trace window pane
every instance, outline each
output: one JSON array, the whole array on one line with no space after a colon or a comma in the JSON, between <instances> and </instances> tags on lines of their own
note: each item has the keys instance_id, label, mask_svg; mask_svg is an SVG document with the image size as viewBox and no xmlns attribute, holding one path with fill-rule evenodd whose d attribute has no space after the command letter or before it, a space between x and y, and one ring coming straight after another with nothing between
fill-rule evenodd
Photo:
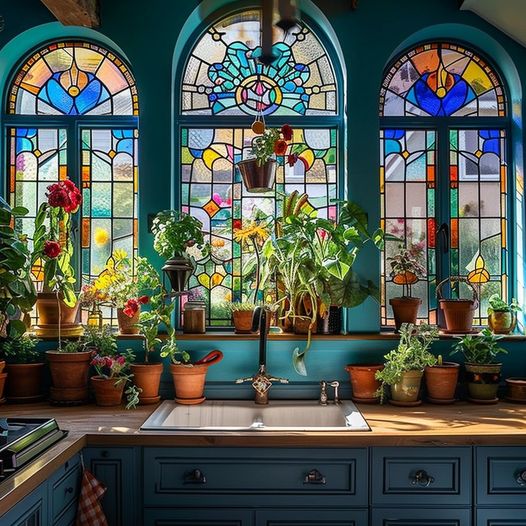
<instances>
[{"instance_id":1,"label":"window pane","mask_svg":"<svg viewBox=\"0 0 526 526\"><path fill-rule=\"evenodd\" d=\"M394 235L402 241L387 240L382 254L381 283L382 298L381 317L382 326L394 326L393 312L389 304L389 299L403 295L402 287L394 283L388 258L392 257L398 252L400 245L406 247L423 266L428 273L412 286L411 296L421 298L422 302L418 314L418 319L435 323L437 306L435 296L436 277L435 258L435 211L436 135L434 131L422 130L386 129L381 131L380 139L381 149L381 165L380 169L381 185L382 226L388 234Z\"/></svg>"},{"instance_id":2,"label":"window pane","mask_svg":"<svg viewBox=\"0 0 526 526\"><path fill-rule=\"evenodd\" d=\"M182 210L201 220L212 247L212 255L199 261L196 272L190 279L189 287L192 292L202 294L207 304L209 325L222 326L230 325L230 314L220 307L224 301L253 299L252 291L255 283L255 269L253 265L253 249L249 246L240 244L233 239L233 232L248 225L258 210L267 215L277 216L280 204L278 195L296 190L308 193L310 204L319 210L319 216L335 218L337 208L330 200L337 197L337 131L333 129L295 129L291 147L293 152L298 154L300 159L293 168L286 166L283 157L278 157L278 166L275 190L266 194L247 194L235 165L239 160L248 157L254 135L250 129L228 128L203 129L199 128L184 128L181 132L181 202Z\"/></svg>"},{"instance_id":3,"label":"window pane","mask_svg":"<svg viewBox=\"0 0 526 526\"><path fill-rule=\"evenodd\" d=\"M459 275L467 277L477 290L481 299L479 308L475 315L475 324L485 323L489 295L497 292L507 298L507 244L506 240L507 176L505 132L501 130L483 129L485 130L450 130L450 172L449 176L451 217L450 261L451 275ZM470 291L465 288L453 290L454 297L470 297Z\"/></svg>"}]
</instances>

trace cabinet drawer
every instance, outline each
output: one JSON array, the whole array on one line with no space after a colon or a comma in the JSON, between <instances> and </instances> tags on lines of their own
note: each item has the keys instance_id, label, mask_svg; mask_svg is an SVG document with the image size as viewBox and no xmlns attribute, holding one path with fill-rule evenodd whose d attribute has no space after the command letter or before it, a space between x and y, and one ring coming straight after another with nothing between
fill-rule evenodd
<instances>
[{"instance_id":1,"label":"cabinet drawer","mask_svg":"<svg viewBox=\"0 0 526 526\"><path fill-rule=\"evenodd\" d=\"M526 508L518 509L477 509L476 514L476 526L526 526Z\"/></svg>"},{"instance_id":2,"label":"cabinet drawer","mask_svg":"<svg viewBox=\"0 0 526 526\"><path fill-rule=\"evenodd\" d=\"M81 468L79 455L77 455L67 462L52 475L49 486L50 490L52 520L56 521L68 506L77 501L80 490Z\"/></svg>"},{"instance_id":3,"label":"cabinet drawer","mask_svg":"<svg viewBox=\"0 0 526 526\"><path fill-rule=\"evenodd\" d=\"M226 505L222 500L225 495L236 496L231 500L238 505L261 505L261 493L268 495L263 506L280 505L293 505L295 499L304 499L303 505L314 506L320 503L316 500L317 495L325 504L331 504L366 506L368 501L367 488L367 451L363 449L318 450L254 449L225 448L217 449L178 449L146 448L144 453L145 477L145 505L168 506L180 503L203 506ZM168 499L170 494L181 498Z\"/></svg>"},{"instance_id":4,"label":"cabinet drawer","mask_svg":"<svg viewBox=\"0 0 526 526\"><path fill-rule=\"evenodd\" d=\"M470 505L471 495L471 485L472 453L471 448L451 447L444 448L434 447L421 447L409 448L373 448L372 467L372 503L378 505L428 505L435 506L441 504L452 506Z\"/></svg>"},{"instance_id":5,"label":"cabinet drawer","mask_svg":"<svg viewBox=\"0 0 526 526\"><path fill-rule=\"evenodd\" d=\"M476 452L476 486L477 504L501 506L508 505L519 505L526 506L526 447L477 447Z\"/></svg>"},{"instance_id":6,"label":"cabinet drawer","mask_svg":"<svg viewBox=\"0 0 526 526\"><path fill-rule=\"evenodd\" d=\"M245 526L253 526L253 512L250 510L228 509L214 509L204 510L199 508L193 509L157 509L145 508L143 526Z\"/></svg>"},{"instance_id":7,"label":"cabinet drawer","mask_svg":"<svg viewBox=\"0 0 526 526\"><path fill-rule=\"evenodd\" d=\"M78 504L77 502L72 502L70 506L64 510L58 519L53 522L53 526L75 526L77 512Z\"/></svg>"},{"instance_id":8,"label":"cabinet drawer","mask_svg":"<svg viewBox=\"0 0 526 526\"><path fill-rule=\"evenodd\" d=\"M457 509L431 508L420 509L384 508L372 509L371 522L371 526L471 526L471 508Z\"/></svg>"},{"instance_id":9,"label":"cabinet drawer","mask_svg":"<svg viewBox=\"0 0 526 526\"><path fill-rule=\"evenodd\" d=\"M368 522L368 510L364 509L360 510L330 510L322 508L320 509L311 509L307 510L301 509L276 509L264 511L256 511L256 521L255 526L296 526L300 525L305 526L367 526Z\"/></svg>"}]
</instances>

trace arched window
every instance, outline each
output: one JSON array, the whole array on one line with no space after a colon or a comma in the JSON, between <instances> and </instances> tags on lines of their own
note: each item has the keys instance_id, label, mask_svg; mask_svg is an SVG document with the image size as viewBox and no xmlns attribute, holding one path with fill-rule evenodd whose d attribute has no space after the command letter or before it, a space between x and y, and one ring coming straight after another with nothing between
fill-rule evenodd
<instances>
[{"instance_id":1,"label":"arched window","mask_svg":"<svg viewBox=\"0 0 526 526\"><path fill-rule=\"evenodd\" d=\"M190 291L203 295L208 307L208 324L212 326L226 326L230 324L230 314L222 305L227 300L241 301L249 299L254 286L255 272L249 263L251 247L235 240L235 232L249 226L258 209L268 215L275 215L279 210L282 196L295 190L307 193L309 201L322 217L336 218L336 205L331 201L339 197L341 169L339 143L342 127L343 95L337 88L340 72L336 63L332 61L322 41L305 20L287 33L274 27L273 43L274 62L267 66L257 61L260 54L261 12L256 9L230 15L201 30L187 50L185 63L180 73L179 114L177 120L180 148L177 168L180 172L180 205L182 210L200 219L212 248L210 255L199 260L196 272L190 282ZM274 191L264 194L247 194L235 164L248 156L254 136L250 125L259 111L264 115L267 127L278 127L288 122L294 129L292 151L302 160L290 168L282 156L278 158L278 173Z\"/></svg>"},{"instance_id":2,"label":"arched window","mask_svg":"<svg viewBox=\"0 0 526 526\"><path fill-rule=\"evenodd\" d=\"M464 276L475 286L481 298L480 305L475 315L475 324L482 324L486 314L488 298L495 292L508 298L508 257L509 249L507 160L509 125L504 87L497 72L474 51L455 43L430 42L409 50L398 58L387 71L381 88L380 101L381 132L380 139L381 160L380 177L382 219L385 230L402 239L405 246L419 260L426 270L426 276L412 286L414 296L423 299L418 318L437 323L436 284L448 276ZM399 242L387 241L382 260L382 295L381 318L383 327L395 324L388 299L401 295L401 288L390 274L389 258L397 252ZM471 297L466 283L451 289L452 297Z\"/></svg>"},{"instance_id":3,"label":"arched window","mask_svg":"<svg viewBox=\"0 0 526 526\"><path fill-rule=\"evenodd\" d=\"M17 228L22 232L32 232L34 219L39 205L45 197L46 186L68 177L82 188L83 197L80 224L76 226L77 266L84 284L99 274L114 249L123 249L131 256L137 252L137 132L138 100L135 81L127 65L114 53L93 43L84 41L56 41L33 52L16 71L6 97L6 112L4 119L8 144L7 156L8 170L8 194L13 205L27 207L30 215L18 220Z\"/></svg>"}]
</instances>

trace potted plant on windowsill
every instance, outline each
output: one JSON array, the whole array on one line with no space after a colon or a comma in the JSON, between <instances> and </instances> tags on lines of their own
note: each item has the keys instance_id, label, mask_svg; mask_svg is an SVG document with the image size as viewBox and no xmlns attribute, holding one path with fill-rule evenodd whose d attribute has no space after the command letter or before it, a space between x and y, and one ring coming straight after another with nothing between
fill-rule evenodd
<instances>
[{"instance_id":1,"label":"potted plant on windowsill","mask_svg":"<svg viewBox=\"0 0 526 526\"><path fill-rule=\"evenodd\" d=\"M77 212L82 202L82 195L74 183L67 179L47 187L47 200L40 205L35 220L35 228L33 236L33 250L31 262L33 274L42 278L42 291L38 293L36 305L40 322L34 329L38 336L58 337L60 330L61 336L78 336L82 334L82 326L76 320L79 305L75 293L74 286L76 281L73 266L71 265L74 249L71 239L71 216Z\"/></svg>"},{"instance_id":2,"label":"potted plant on windowsill","mask_svg":"<svg viewBox=\"0 0 526 526\"><path fill-rule=\"evenodd\" d=\"M154 236L154 248L158 254L167 260L162 269L169 278L173 292L181 292L185 291L190 276L195 268L195 259L192 254L197 251L202 258L208 251L208 245L204 243L203 224L198 219L182 212L167 210L158 213L153 221L152 230Z\"/></svg>"},{"instance_id":3,"label":"potted plant on windowsill","mask_svg":"<svg viewBox=\"0 0 526 526\"><path fill-rule=\"evenodd\" d=\"M395 321L396 331L398 331L403 323L408 323L415 324L417 317L419 308L422 302L421 298L416 298L412 296L412 287L421 277L425 275L425 269L419 260L422 258L422 251L417 245L411 245L409 249L401 245L397 254L387 259L391 267L391 276L393 283L402 286L402 296L389 299L389 302L392 308Z\"/></svg>"},{"instance_id":4,"label":"potted plant on windowsill","mask_svg":"<svg viewBox=\"0 0 526 526\"><path fill-rule=\"evenodd\" d=\"M501 298L499 294L494 294L488 299L489 305L487 312L488 314L488 324L491 330L496 334L509 334L513 332L517 324L517 312L522 310L515 298L512 298L512 302L508 303Z\"/></svg>"},{"instance_id":5,"label":"potted plant on windowsill","mask_svg":"<svg viewBox=\"0 0 526 526\"><path fill-rule=\"evenodd\" d=\"M436 292L439 300L439 305L444 314L446 326L444 332L452 334L462 334L471 332L473 328L473 320L474 312L479 306L477 291L468 278L456 276L452 276L440 282L437 286ZM455 284L465 283L472 290L472 299L445 299L442 295L442 288L446 283Z\"/></svg>"},{"instance_id":6,"label":"potted plant on windowsill","mask_svg":"<svg viewBox=\"0 0 526 526\"><path fill-rule=\"evenodd\" d=\"M433 342L438 339L438 329L432 325L423 324L416 326L412 324L402 324L400 331L400 340L397 349L390 351L385 357L384 369L376 372L376 377L381 383L379 394L383 403L386 387L390 387L390 401L393 405L408 406L420 405L422 401L419 397L421 382L425 367L434 366L438 360L429 350Z\"/></svg>"},{"instance_id":7,"label":"potted plant on windowsill","mask_svg":"<svg viewBox=\"0 0 526 526\"><path fill-rule=\"evenodd\" d=\"M236 334L248 334L252 333L252 321L254 310L256 305L252 302L226 302L224 308L231 312Z\"/></svg>"},{"instance_id":8,"label":"potted plant on windowsill","mask_svg":"<svg viewBox=\"0 0 526 526\"><path fill-rule=\"evenodd\" d=\"M468 388L469 400L476 403L494 403L498 402L497 396L501 375L502 363L495 361L498 355L507 353L507 351L498 345L498 341L503 337L494 335L489 329L483 329L480 334L474 335L468 335L460 339L455 345L451 354L461 353L464 357L467 383Z\"/></svg>"}]
</instances>

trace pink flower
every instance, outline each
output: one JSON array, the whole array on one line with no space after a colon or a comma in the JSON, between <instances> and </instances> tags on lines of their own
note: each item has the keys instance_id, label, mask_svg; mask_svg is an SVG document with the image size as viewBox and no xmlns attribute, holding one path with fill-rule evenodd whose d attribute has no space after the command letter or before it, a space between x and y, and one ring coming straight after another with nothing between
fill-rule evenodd
<instances>
[{"instance_id":1,"label":"pink flower","mask_svg":"<svg viewBox=\"0 0 526 526\"><path fill-rule=\"evenodd\" d=\"M223 201L221 197L218 193L213 193L212 198L212 199L217 205L221 205Z\"/></svg>"},{"instance_id":2,"label":"pink flower","mask_svg":"<svg viewBox=\"0 0 526 526\"><path fill-rule=\"evenodd\" d=\"M118 356L116 359L116 361L119 365L123 366L126 362L126 360L124 356Z\"/></svg>"}]
</instances>

